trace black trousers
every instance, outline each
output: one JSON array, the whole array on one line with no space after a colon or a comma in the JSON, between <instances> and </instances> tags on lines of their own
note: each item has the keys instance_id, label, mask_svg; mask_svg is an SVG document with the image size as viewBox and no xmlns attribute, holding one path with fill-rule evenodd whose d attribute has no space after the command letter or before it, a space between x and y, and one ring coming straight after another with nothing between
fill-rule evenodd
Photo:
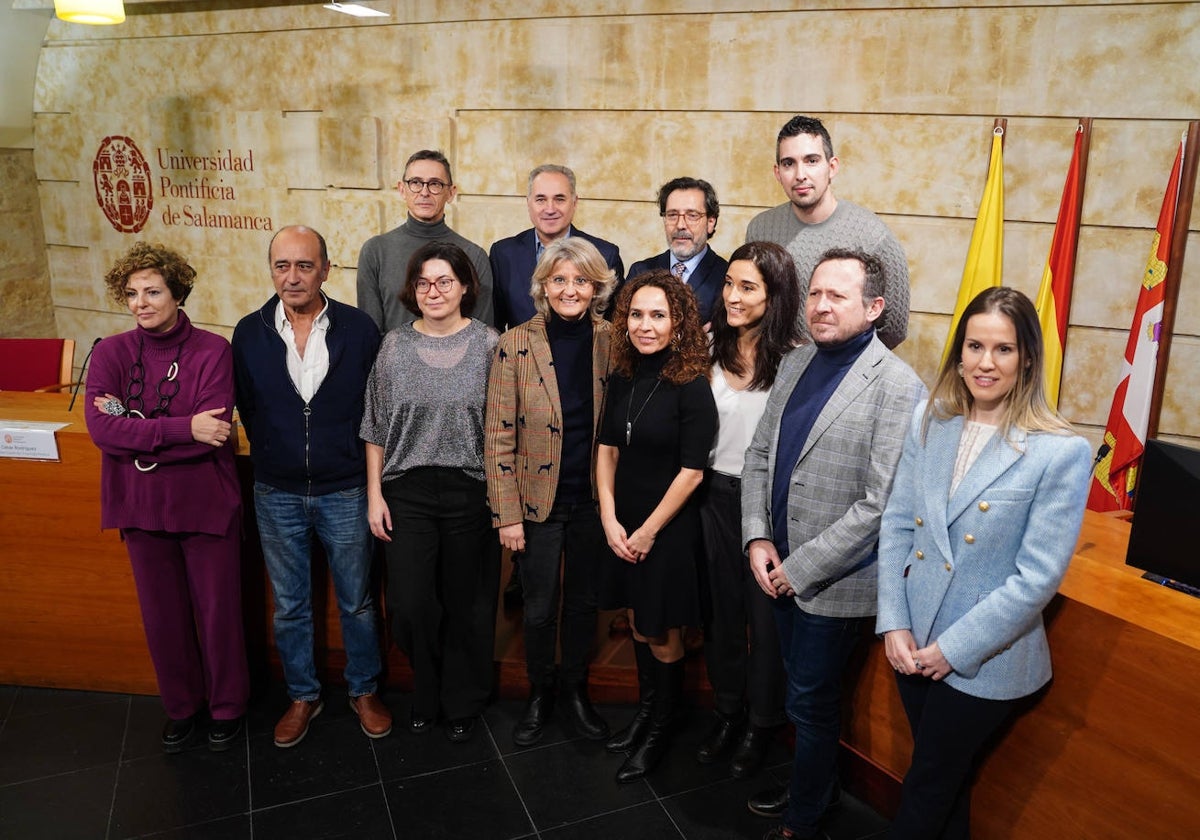
<instances>
[{"instance_id":1,"label":"black trousers","mask_svg":"<svg viewBox=\"0 0 1200 840\"><path fill-rule=\"evenodd\" d=\"M555 649L559 634L559 614L561 593L561 678L564 686L578 685L586 680L588 659L596 629L598 568L606 544L595 503L589 499L578 503L556 502L545 522L524 521L526 549L519 564L524 600L524 631L528 678L532 686L551 687L555 681Z\"/></svg>"},{"instance_id":2,"label":"black trousers","mask_svg":"<svg viewBox=\"0 0 1200 840\"><path fill-rule=\"evenodd\" d=\"M392 541L384 545L388 569L387 600L395 641L408 657L414 672L413 716L434 718L440 710L447 720L480 714L492 692L495 621L498 590L500 547L491 525L485 482L473 479L459 469L417 468L382 486L393 524Z\"/></svg>"},{"instance_id":3,"label":"black trousers","mask_svg":"<svg viewBox=\"0 0 1200 840\"><path fill-rule=\"evenodd\" d=\"M1012 714L1019 700L989 700L968 695L942 682L915 675L897 675L898 689L914 736L914 749L911 767L903 782L901 805L888 834L889 840L966 840L970 835L970 796L971 778L978 753L990 737Z\"/></svg>"},{"instance_id":4,"label":"black trousers","mask_svg":"<svg viewBox=\"0 0 1200 840\"><path fill-rule=\"evenodd\" d=\"M784 724L785 679L772 599L764 594L754 579L742 548L740 479L709 470L701 499L700 515L704 539L705 584L705 655L708 677L714 691L714 705L718 712L728 717L741 716L748 700L751 725L767 728Z\"/></svg>"}]
</instances>

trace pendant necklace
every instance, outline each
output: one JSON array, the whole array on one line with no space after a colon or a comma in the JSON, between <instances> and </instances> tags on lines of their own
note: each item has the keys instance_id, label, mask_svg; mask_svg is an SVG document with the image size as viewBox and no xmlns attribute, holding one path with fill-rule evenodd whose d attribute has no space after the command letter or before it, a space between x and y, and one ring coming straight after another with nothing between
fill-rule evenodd
<instances>
[{"instance_id":1,"label":"pendant necklace","mask_svg":"<svg viewBox=\"0 0 1200 840\"><path fill-rule=\"evenodd\" d=\"M630 401L627 406L625 429L626 446L630 444L633 424L638 420L661 383L661 378L655 380L654 386L650 391L636 414L630 420L634 391L631 385Z\"/></svg>"},{"instance_id":2,"label":"pendant necklace","mask_svg":"<svg viewBox=\"0 0 1200 840\"><path fill-rule=\"evenodd\" d=\"M111 415L127 412L130 417L145 419L143 398L145 369L143 363L144 339L139 336L138 357L131 366L129 388L124 409L119 412L105 408ZM180 391L180 384L177 379L182 348L188 339L184 338L176 347L175 357L164 376L156 385L157 404L149 413L149 418L158 418L166 415L172 398ZM157 469L158 463L143 464L138 458L134 458L133 464L137 470L144 473Z\"/></svg>"}]
</instances>

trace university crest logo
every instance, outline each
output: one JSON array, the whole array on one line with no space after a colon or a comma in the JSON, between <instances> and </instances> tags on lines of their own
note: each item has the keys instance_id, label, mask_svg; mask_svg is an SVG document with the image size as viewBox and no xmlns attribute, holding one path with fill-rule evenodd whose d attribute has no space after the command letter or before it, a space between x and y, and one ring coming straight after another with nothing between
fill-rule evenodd
<instances>
[{"instance_id":1,"label":"university crest logo","mask_svg":"<svg viewBox=\"0 0 1200 840\"><path fill-rule=\"evenodd\" d=\"M123 233L136 233L142 230L153 206L151 172L148 163L132 139L124 136L108 136L101 142L93 163L94 186L97 202L114 229Z\"/></svg>"}]
</instances>

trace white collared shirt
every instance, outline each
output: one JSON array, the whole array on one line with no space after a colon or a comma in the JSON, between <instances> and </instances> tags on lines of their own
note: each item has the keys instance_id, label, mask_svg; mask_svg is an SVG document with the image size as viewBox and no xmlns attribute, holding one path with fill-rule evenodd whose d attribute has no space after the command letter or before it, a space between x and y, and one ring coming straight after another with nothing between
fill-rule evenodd
<instances>
[{"instance_id":1,"label":"white collared shirt","mask_svg":"<svg viewBox=\"0 0 1200 840\"><path fill-rule=\"evenodd\" d=\"M275 312L275 326L287 348L287 365L289 377L304 401L309 402L322 383L329 370L329 356L326 341L326 333L329 327L328 300L322 295L324 306L314 321L302 357L297 348L294 331L290 322L287 318L283 302L279 300Z\"/></svg>"}]
</instances>

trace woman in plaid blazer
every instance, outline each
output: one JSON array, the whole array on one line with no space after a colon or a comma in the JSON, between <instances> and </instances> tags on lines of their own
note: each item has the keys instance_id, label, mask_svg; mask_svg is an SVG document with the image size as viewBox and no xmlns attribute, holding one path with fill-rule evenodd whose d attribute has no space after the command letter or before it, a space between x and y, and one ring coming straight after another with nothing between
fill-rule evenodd
<instances>
[{"instance_id":1,"label":"woman in plaid blazer","mask_svg":"<svg viewBox=\"0 0 1200 840\"><path fill-rule=\"evenodd\" d=\"M592 471L595 435L601 412L608 367L610 324L601 317L616 284L616 277L594 245L581 237L569 237L546 246L531 278L530 293L538 314L501 335L489 379L485 427L485 469L493 524L505 549L524 553L519 568L524 596L524 633L530 693L529 705L513 730L514 741L523 747L539 741L553 710L557 683L571 723L582 736L596 740L608 737L608 726L593 709L587 696L587 660L595 628L597 596L596 573L605 545L594 499ZM555 660L560 595L562 600L561 673L556 675Z\"/></svg>"}]
</instances>

